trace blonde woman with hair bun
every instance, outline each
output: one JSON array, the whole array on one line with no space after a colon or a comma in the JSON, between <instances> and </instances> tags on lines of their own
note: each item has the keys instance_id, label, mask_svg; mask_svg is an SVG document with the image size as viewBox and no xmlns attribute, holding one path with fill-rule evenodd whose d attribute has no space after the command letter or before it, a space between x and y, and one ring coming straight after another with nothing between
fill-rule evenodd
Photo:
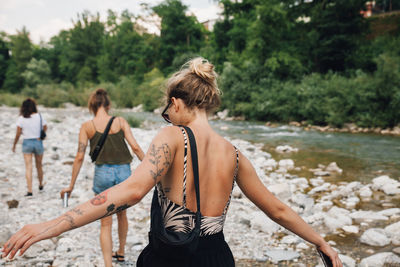
<instances>
[{"instance_id":1,"label":"blonde woman with hair bun","mask_svg":"<svg viewBox=\"0 0 400 267\"><path fill-rule=\"evenodd\" d=\"M235 265L234 259L230 249L224 238L223 229L230 202L233 186L237 185L247 197L267 215L276 222L314 245L330 257L334 267L342 267L338 254L329 244L289 207L277 199L260 180L251 163L239 150L213 130L208 121L208 114L220 105L220 92L217 86L214 66L203 58L195 58L189 62L169 79L166 91L166 106L162 114L163 118L173 125L162 128L153 140L143 161L129 179L101 194L102 205L93 205L91 200L76 207L82 214L71 211L49 222L26 226L6 242L4 254L14 256L13 248L20 249L22 253L33 243L43 239L53 237L74 227L79 227L120 209L127 208L138 203L148 192L154 188L152 212L161 214L161 224L164 231L176 237L194 232L198 204L200 204L201 219L198 243L192 254L182 253L175 248L161 249L153 237L155 228L151 231L149 243L138 257L137 267L231 267ZM200 202L196 203L192 150L193 146L188 144L188 135L193 132L196 140L198 165ZM190 127L189 131L181 126ZM156 223L155 219L151 224Z\"/></svg>"}]
</instances>

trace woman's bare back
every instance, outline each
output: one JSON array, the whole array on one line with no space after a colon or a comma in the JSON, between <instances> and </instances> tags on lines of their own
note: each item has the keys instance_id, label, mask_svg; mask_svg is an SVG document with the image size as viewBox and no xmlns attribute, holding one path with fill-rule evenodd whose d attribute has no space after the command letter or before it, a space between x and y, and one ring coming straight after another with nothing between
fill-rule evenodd
<instances>
[{"instance_id":1,"label":"woman's bare back","mask_svg":"<svg viewBox=\"0 0 400 267\"><path fill-rule=\"evenodd\" d=\"M204 216L216 217L221 215L228 201L232 188L236 163L236 154L234 146L212 130L208 130L192 128L196 141L198 157L200 187L201 211ZM182 132L178 127L174 127L174 134L177 138L177 145L175 155L170 169L165 177L161 182L166 196L172 201L177 204L182 205L183 195L184 146L184 138ZM190 145L188 145L188 149L186 191L187 208L192 211L196 210L195 192Z\"/></svg>"}]
</instances>

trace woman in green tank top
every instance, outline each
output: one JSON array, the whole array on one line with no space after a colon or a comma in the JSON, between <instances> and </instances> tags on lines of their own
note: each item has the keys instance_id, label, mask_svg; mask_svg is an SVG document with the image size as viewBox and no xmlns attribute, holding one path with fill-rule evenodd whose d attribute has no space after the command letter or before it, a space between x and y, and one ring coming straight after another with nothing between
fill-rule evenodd
<instances>
[{"instance_id":1,"label":"woman in green tank top","mask_svg":"<svg viewBox=\"0 0 400 267\"><path fill-rule=\"evenodd\" d=\"M95 162L95 171L93 185L93 190L96 195L113 186L122 182L130 176L131 172L130 165L132 157L125 141L127 141L133 151L140 160L144 158L144 153L134 138L129 125L125 119L117 116L112 123L106 140ZM89 97L88 107L90 112L94 114L93 120L88 121L82 124L79 135L79 139L78 150L73 165L71 181L69 187L61 190L61 197L67 192L69 196L73 190L78 175L83 162L88 141L90 141L90 155L98 143L111 117L108 113L111 103L106 91L102 89L98 89ZM112 253L112 235L111 237L112 215L101 219L100 242L103 254L104 262L106 267L112 267L112 258L114 258L119 262L124 262L124 252L128 227L128 222L125 210L117 213L119 240L119 248L116 252Z\"/></svg>"}]
</instances>

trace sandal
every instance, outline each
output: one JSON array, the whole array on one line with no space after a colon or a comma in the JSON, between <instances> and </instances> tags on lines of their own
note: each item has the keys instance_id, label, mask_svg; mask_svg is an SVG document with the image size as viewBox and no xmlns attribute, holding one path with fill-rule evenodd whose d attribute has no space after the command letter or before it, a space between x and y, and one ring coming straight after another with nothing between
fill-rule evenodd
<instances>
[{"instance_id":1,"label":"sandal","mask_svg":"<svg viewBox=\"0 0 400 267\"><path fill-rule=\"evenodd\" d=\"M116 262L125 262L124 257L125 256L117 254L117 252L114 252L113 256L112 254L112 258L114 258L118 261Z\"/></svg>"},{"instance_id":2,"label":"sandal","mask_svg":"<svg viewBox=\"0 0 400 267\"><path fill-rule=\"evenodd\" d=\"M27 192L26 196L25 194L24 196L26 197L33 196L32 192Z\"/></svg>"},{"instance_id":3,"label":"sandal","mask_svg":"<svg viewBox=\"0 0 400 267\"><path fill-rule=\"evenodd\" d=\"M40 191L43 190L44 185L39 185L39 189Z\"/></svg>"}]
</instances>

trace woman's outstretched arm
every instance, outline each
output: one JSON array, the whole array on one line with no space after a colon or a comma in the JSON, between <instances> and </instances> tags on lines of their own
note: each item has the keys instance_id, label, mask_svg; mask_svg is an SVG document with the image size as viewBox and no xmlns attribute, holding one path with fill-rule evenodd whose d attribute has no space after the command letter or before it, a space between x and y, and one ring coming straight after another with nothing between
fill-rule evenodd
<instances>
[{"instance_id":1,"label":"woman's outstretched arm","mask_svg":"<svg viewBox=\"0 0 400 267\"><path fill-rule=\"evenodd\" d=\"M301 217L288 206L275 197L264 185L259 178L251 163L244 155L240 153L239 170L237 180L238 185L246 196L269 217L277 223L301 237L305 240L313 244L331 258L334 267L342 267L342 264L338 256L338 253L330 247L330 246L318 233L313 230L311 226L304 221Z\"/></svg>"},{"instance_id":2,"label":"woman's outstretched arm","mask_svg":"<svg viewBox=\"0 0 400 267\"><path fill-rule=\"evenodd\" d=\"M2 256L13 258L19 249L21 255L33 244L39 241L57 236L64 232L80 227L96 220L126 209L140 201L151 189L168 171L174 158L176 147L175 138L171 131L171 127L167 127L162 130L154 139L144 159L132 175L125 181L101 193L90 200L74 208L55 219L38 224L26 225L9 239L4 245Z\"/></svg>"}]
</instances>

